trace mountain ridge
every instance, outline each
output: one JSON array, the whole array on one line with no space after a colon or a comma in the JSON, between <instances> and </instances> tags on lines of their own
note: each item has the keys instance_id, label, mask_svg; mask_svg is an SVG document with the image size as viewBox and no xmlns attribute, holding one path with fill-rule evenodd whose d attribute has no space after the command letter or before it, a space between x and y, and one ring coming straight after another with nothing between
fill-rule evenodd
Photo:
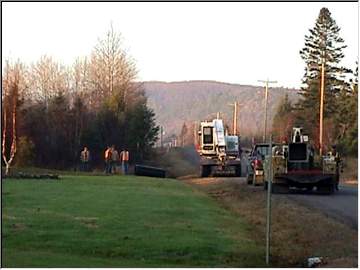
<instances>
[{"instance_id":1,"label":"mountain ridge","mask_svg":"<svg viewBox=\"0 0 360 270\"><path fill-rule=\"evenodd\" d=\"M264 87L260 86L245 85L208 80L190 80L188 81L173 81L169 82L159 81L145 81L141 82L148 100L149 107L153 109L156 115L157 124L163 126L166 134L165 136L178 135L184 123L190 123L199 122L206 119L214 118L217 112L222 112L222 116L227 124L231 125L232 117L232 107L228 105L236 100L239 102L239 115L238 113L240 134L247 136L253 136L261 134L263 129L264 115L264 96L265 92ZM271 126L273 117L279 103L287 92L290 100L294 103L299 99L298 89L281 87L269 87L268 110L268 130Z\"/></svg>"},{"instance_id":2,"label":"mountain ridge","mask_svg":"<svg viewBox=\"0 0 360 270\"><path fill-rule=\"evenodd\" d=\"M235 83L220 81L215 80L211 80L203 79L204 80L198 79L200 80L188 80L170 81L163 81L155 80L141 81L139 82L143 84L150 83L163 83L165 84L182 83L202 82L207 83L217 83L225 85L229 85L247 87L264 87L262 86L253 85L245 84ZM292 87L279 86L279 88L287 89L291 89L300 90ZM270 87L273 88L277 88L275 87Z\"/></svg>"}]
</instances>

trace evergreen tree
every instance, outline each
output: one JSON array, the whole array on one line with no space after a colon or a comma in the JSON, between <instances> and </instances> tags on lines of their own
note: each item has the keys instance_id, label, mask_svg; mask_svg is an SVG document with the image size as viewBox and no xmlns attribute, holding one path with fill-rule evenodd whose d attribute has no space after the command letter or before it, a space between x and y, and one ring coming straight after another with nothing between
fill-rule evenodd
<instances>
[{"instance_id":1,"label":"evergreen tree","mask_svg":"<svg viewBox=\"0 0 360 270\"><path fill-rule=\"evenodd\" d=\"M48 132L47 134L49 137L46 154L49 163L55 168L61 169L67 167L72 163L72 160L68 158L71 157L71 148L69 147L73 138L72 134L71 125L72 121L70 111L69 101L62 92L58 92L58 94L50 99L48 107L48 113L47 117L49 121Z\"/></svg>"},{"instance_id":2,"label":"evergreen tree","mask_svg":"<svg viewBox=\"0 0 360 270\"><path fill-rule=\"evenodd\" d=\"M156 124L155 119L155 115L153 111L147 106L145 96L139 103L138 105L127 112L128 125L127 126L126 140L128 149L133 152L133 160L141 160L145 158L150 158L151 151L155 144L158 138L159 128Z\"/></svg>"},{"instance_id":3,"label":"evergreen tree","mask_svg":"<svg viewBox=\"0 0 360 270\"><path fill-rule=\"evenodd\" d=\"M353 73L353 77L351 80L352 86L343 90L341 93L339 104L339 110L336 119L338 134L337 138L340 145L340 149L343 153L353 155L357 155L357 140L358 118L358 63L356 63L356 67Z\"/></svg>"},{"instance_id":4,"label":"evergreen tree","mask_svg":"<svg viewBox=\"0 0 360 270\"><path fill-rule=\"evenodd\" d=\"M331 15L330 11L326 8L322 8L316 21L314 28L309 30L310 34L305 36L305 46L300 52L301 57L305 62L305 73L302 81L303 85L300 93L302 97L296 106L298 112L296 122L310 132L315 139L318 132L319 122L320 95L321 67L324 62L325 72L324 110L324 118L332 118L337 110L337 98L344 87L348 87L345 81L341 78L341 74L349 72L349 70L340 66L340 63L344 56L343 51L346 46L343 39L339 35L340 29Z\"/></svg>"},{"instance_id":5,"label":"evergreen tree","mask_svg":"<svg viewBox=\"0 0 360 270\"><path fill-rule=\"evenodd\" d=\"M293 123L293 112L292 114L293 107L290 100L289 99L288 94L286 94L281 102L279 103L278 108L274 117L273 122L273 135L275 140L280 142L289 137L291 134Z\"/></svg>"}]
</instances>

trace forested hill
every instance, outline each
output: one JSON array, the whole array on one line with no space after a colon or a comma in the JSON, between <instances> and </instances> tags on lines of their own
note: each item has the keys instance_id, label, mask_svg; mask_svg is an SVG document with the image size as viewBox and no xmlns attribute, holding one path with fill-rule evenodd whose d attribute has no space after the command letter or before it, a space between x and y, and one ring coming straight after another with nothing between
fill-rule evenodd
<instances>
[{"instance_id":1,"label":"forested hill","mask_svg":"<svg viewBox=\"0 0 360 270\"><path fill-rule=\"evenodd\" d=\"M184 122L200 121L215 116L218 111L223 113L222 115L229 124L232 118L233 107L228 104L239 101L239 129L242 135L250 135L261 134L263 129L264 105L264 97L265 91L263 87L233 84L211 81L197 81L165 82L151 81L149 82L144 82L144 87L148 100L148 105L153 108L156 115L157 123L163 126L167 136L168 135L179 133ZM277 88L270 88L269 94L268 113L268 127L271 128L271 120L275 113L278 104L287 92L290 100L294 101L298 99L297 89Z\"/></svg>"}]
</instances>

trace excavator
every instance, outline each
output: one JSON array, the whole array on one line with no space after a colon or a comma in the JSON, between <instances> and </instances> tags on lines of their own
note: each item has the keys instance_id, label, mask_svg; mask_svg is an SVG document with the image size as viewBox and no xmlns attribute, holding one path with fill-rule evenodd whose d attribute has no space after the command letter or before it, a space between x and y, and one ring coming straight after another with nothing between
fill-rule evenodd
<instances>
[{"instance_id":1,"label":"excavator","mask_svg":"<svg viewBox=\"0 0 360 270\"><path fill-rule=\"evenodd\" d=\"M199 140L198 152L200 156L200 177L207 177L214 174L224 174L228 175L230 174L239 177L241 176L241 162L239 141L239 137L235 135L228 135L224 128L224 124L222 119L217 118L210 121L204 121L200 123L200 129L198 132Z\"/></svg>"}]
</instances>

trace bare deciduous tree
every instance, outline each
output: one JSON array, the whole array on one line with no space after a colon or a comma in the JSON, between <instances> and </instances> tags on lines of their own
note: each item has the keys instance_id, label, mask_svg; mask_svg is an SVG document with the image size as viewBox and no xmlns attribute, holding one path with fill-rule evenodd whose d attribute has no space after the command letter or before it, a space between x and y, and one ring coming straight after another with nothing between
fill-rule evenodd
<instances>
[{"instance_id":1,"label":"bare deciduous tree","mask_svg":"<svg viewBox=\"0 0 360 270\"><path fill-rule=\"evenodd\" d=\"M15 156L17 149L17 109L20 95L24 95L25 87L24 71L24 67L21 63L17 62L16 64L12 65L6 62L2 84L3 88L2 103L3 110L2 141L2 156L6 167L5 171L5 175L8 175L10 168ZM7 150L8 142L11 141L10 150ZM10 121L11 126L7 126Z\"/></svg>"},{"instance_id":2,"label":"bare deciduous tree","mask_svg":"<svg viewBox=\"0 0 360 270\"><path fill-rule=\"evenodd\" d=\"M72 68L72 78L73 86L72 84L73 92L77 95L75 96L80 96L84 98L86 98L93 89L89 76L90 68L88 59L86 57L82 58L77 58Z\"/></svg>"},{"instance_id":3,"label":"bare deciduous tree","mask_svg":"<svg viewBox=\"0 0 360 270\"><path fill-rule=\"evenodd\" d=\"M49 101L49 100L61 92L64 93L68 92L70 83L67 69L63 66L54 61L51 57L46 56L42 56L39 61L34 64L32 64L30 72L31 76L30 85L32 86L31 91L34 99L40 101L44 101L47 106Z\"/></svg>"},{"instance_id":4,"label":"bare deciduous tree","mask_svg":"<svg viewBox=\"0 0 360 270\"><path fill-rule=\"evenodd\" d=\"M133 61L122 47L121 36L119 33L114 32L112 27L107 33L105 39L99 39L98 44L96 45L91 57L91 65L90 72L95 91L97 92L94 94L97 100L102 100L114 94L119 94L125 105L128 92L133 82L137 75L137 71Z\"/></svg>"}]
</instances>

